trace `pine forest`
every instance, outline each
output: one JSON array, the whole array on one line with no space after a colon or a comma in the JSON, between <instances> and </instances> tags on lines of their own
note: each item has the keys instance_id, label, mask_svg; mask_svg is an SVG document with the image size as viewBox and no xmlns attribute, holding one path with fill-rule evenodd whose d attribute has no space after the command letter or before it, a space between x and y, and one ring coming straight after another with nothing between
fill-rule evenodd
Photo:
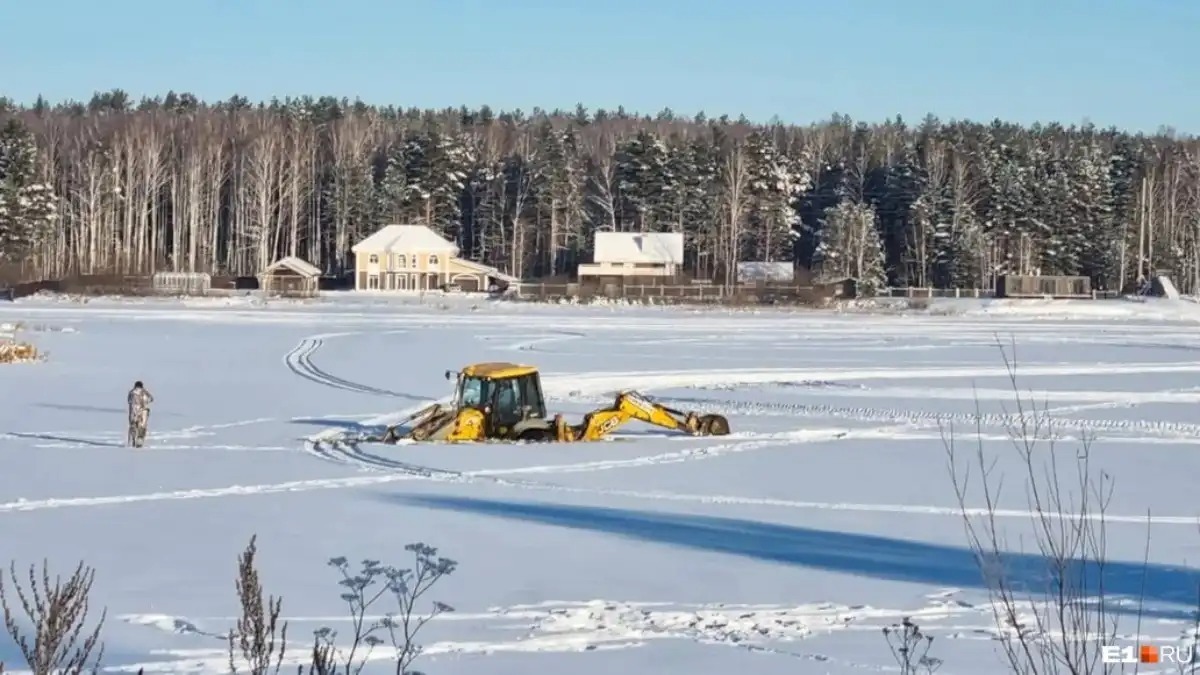
<instances>
[{"instance_id":1,"label":"pine forest","mask_svg":"<svg viewBox=\"0 0 1200 675\"><path fill-rule=\"evenodd\" d=\"M651 116L578 107L572 111L417 110L325 97L255 103L240 97L206 103L187 93L136 101L117 89L83 102L18 104L0 98L0 264L29 278L178 271L251 276L282 255L298 255L333 275L352 268L351 245L386 223L426 224L460 245L463 255L523 279L570 278L578 262L589 262L592 236L597 231L664 231L684 233L686 273L731 284L740 261L794 262L820 278L857 278L861 287L992 288L998 274L1087 275L1098 289L1117 289L1162 269L1187 293L1200 289L1200 141L1165 131L1152 136L1076 125L893 119L879 123L858 122L841 115L806 126L659 113Z\"/></svg>"}]
</instances>

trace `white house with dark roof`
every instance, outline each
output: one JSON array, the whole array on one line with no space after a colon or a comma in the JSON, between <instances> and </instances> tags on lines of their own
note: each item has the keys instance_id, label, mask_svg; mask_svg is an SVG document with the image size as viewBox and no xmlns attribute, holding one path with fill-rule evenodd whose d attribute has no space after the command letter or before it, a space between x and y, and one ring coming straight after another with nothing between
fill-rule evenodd
<instances>
[{"instance_id":1,"label":"white house with dark roof","mask_svg":"<svg viewBox=\"0 0 1200 675\"><path fill-rule=\"evenodd\" d=\"M514 283L515 279L491 267L459 258L459 247L424 225L389 224L351 247L355 257L355 290L403 291L436 289L448 285L456 285L469 292L487 290L493 282Z\"/></svg>"},{"instance_id":2,"label":"white house with dark roof","mask_svg":"<svg viewBox=\"0 0 1200 675\"><path fill-rule=\"evenodd\" d=\"M579 265L578 276L582 282L590 277L673 277L681 271L684 252L683 234L679 233L668 233L596 232L595 237L593 263Z\"/></svg>"}]
</instances>

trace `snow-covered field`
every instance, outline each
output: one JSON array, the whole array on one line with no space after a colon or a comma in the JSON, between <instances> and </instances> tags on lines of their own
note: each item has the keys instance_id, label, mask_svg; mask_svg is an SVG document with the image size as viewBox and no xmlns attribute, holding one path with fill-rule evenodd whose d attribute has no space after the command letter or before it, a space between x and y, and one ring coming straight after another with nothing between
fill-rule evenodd
<instances>
[{"instance_id":1,"label":"snow-covered field","mask_svg":"<svg viewBox=\"0 0 1200 675\"><path fill-rule=\"evenodd\" d=\"M16 559L19 569L46 558L65 574L81 559L96 567L95 602L108 608L105 665L121 671L217 673L227 661L220 635L234 622L236 556L256 532L266 591L280 596L299 651L319 625L346 631L332 556L407 564L406 542L424 541L460 564L429 596L457 609L428 626L419 667L432 675L526 673L851 673L896 670L880 628L910 614L935 640L931 654L946 661L940 673L1001 673L992 614L964 536L938 424L971 434L978 397L984 444L1012 474L1002 516L1014 534L1029 528L1026 504L1004 434L1013 401L996 341L1016 341L1021 385L1052 409L1067 436L1086 425L1098 436L1091 459L1117 481L1108 519L1109 593L1146 597L1145 640L1176 641L1196 596L1195 560L1200 549L1194 476L1200 468L1200 306L1183 301L1072 303L938 303L932 313L724 312L658 308L536 306L461 300L360 298L294 302L30 299L0 306L0 323L21 321L24 336L50 355L44 363L0 366L0 560ZM637 388L683 408L726 413L735 433L718 439L680 438L632 423L612 442L563 446L360 446L358 452L315 441L386 422L449 392L444 370L487 359L540 365L552 408L578 418L620 388ZM156 398L146 450L124 448L124 395L135 378L144 380ZM1148 509L1152 523L1148 576L1142 588ZM1058 453L1073 462L1079 444L1066 439ZM0 639L0 660L14 660L15 647Z\"/></svg>"}]
</instances>

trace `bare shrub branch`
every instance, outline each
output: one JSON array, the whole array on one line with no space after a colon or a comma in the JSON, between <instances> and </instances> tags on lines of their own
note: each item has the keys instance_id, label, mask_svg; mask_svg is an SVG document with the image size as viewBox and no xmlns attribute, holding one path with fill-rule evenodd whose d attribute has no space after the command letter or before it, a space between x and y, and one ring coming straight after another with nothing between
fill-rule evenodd
<instances>
[{"instance_id":1,"label":"bare shrub branch","mask_svg":"<svg viewBox=\"0 0 1200 675\"><path fill-rule=\"evenodd\" d=\"M989 457L984 446L980 405L976 396L976 439L973 462L963 465L952 427L941 431L950 471L967 538L988 590L1005 660L1013 673L1110 673L1114 666L1100 661L1100 646L1116 642L1116 616L1111 610L1104 579L1107 547L1105 516L1114 491L1111 477L1090 465L1093 437L1084 429L1074 456L1073 475L1062 464L1055 428L1047 407L1025 400L1017 382L1017 361L998 342L1015 400L1015 412L1004 411L1012 420L1005 431L1021 467L1020 474L1034 532L1034 545L1042 561L1044 577L1027 588L1028 569L1023 579L1015 578L1006 565L1011 548L997 521L1004 478L997 473L997 457ZM983 502L982 508L967 506L973 482Z\"/></svg>"},{"instance_id":2,"label":"bare shrub branch","mask_svg":"<svg viewBox=\"0 0 1200 675\"><path fill-rule=\"evenodd\" d=\"M97 672L103 652L99 637L106 615L106 609L90 632L85 632L89 609L89 599L95 571L80 562L72 575L64 582L57 576L51 581L48 562L43 561L41 575L33 565L29 568L27 588L18 579L15 563L10 564L9 573L12 584L6 585L0 574L0 601L7 633L19 649L33 675L75 675ZM21 623L27 623L32 628L33 638L31 642ZM17 610L24 614L18 618Z\"/></svg>"},{"instance_id":3,"label":"bare shrub branch","mask_svg":"<svg viewBox=\"0 0 1200 675\"><path fill-rule=\"evenodd\" d=\"M279 624L283 599L272 596L264 598L256 564L256 534L238 559L238 576L235 582L241 613L235 628L229 632L228 643L230 673L239 673L236 663L236 656L240 655L252 675L262 675L279 672L286 649L287 623Z\"/></svg>"}]
</instances>

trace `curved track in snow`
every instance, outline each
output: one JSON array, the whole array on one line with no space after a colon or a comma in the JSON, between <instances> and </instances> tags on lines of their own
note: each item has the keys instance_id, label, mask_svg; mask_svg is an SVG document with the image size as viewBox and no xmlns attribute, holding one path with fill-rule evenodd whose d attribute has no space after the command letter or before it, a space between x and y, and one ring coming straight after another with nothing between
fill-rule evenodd
<instances>
[{"instance_id":1,"label":"curved track in snow","mask_svg":"<svg viewBox=\"0 0 1200 675\"><path fill-rule=\"evenodd\" d=\"M816 429L805 431L759 434L741 434L724 437L733 440L713 445L704 445L625 459L608 459L549 465L538 465L492 470L455 471L439 469L397 460L363 449L362 444L340 440L325 441L306 444L308 451L325 460L352 465L363 470L406 473L433 479L466 481L492 478L504 475L577 473L672 464L716 457L776 446L821 442L845 438L860 433L877 433L877 430ZM699 440L686 437L664 437L677 440ZM515 486L519 482L507 481Z\"/></svg>"},{"instance_id":2,"label":"curved track in snow","mask_svg":"<svg viewBox=\"0 0 1200 675\"><path fill-rule=\"evenodd\" d=\"M342 332L312 335L303 339L282 358L287 368L293 373L307 380L325 386L346 391L365 394L412 400L420 400L421 397L372 386L352 381L330 373L316 365L311 358L329 339L346 337L363 334L365 332ZM406 334L407 330L390 330L380 332L384 334Z\"/></svg>"},{"instance_id":3,"label":"curved track in snow","mask_svg":"<svg viewBox=\"0 0 1200 675\"><path fill-rule=\"evenodd\" d=\"M649 392L657 389L695 387L733 387L738 385L807 380L834 381L915 377L966 377L1004 374L1003 368L988 367L928 368L900 368L780 369L721 371L675 371L628 373L599 372L545 375L543 379L548 399L602 405L612 401L608 392L618 386L633 387ZM878 425L898 425L902 428L939 426L948 424L1008 428L1021 424L1020 413L955 412L788 402L749 402L719 397L654 397L663 404L704 413L718 413L730 416L758 416L826 418ZM652 465L739 452L745 449L800 442L806 432L798 431L775 434L735 434L727 438L729 442L637 458L511 469L502 473L565 473ZM468 475L461 472L449 472L395 460L354 443L344 431L332 428L314 436L304 443L306 451L322 459L371 471L398 471L426 477ZM1200 438L1200 424L1159 420L1065 418L1054 416L1055 434L1078 429L1124 434L1138 434L1172 438ZM1129 373L1193 371L1198 367L1194 363L1170 364L1124 364L1115 368ZM1100 371L1092 365L1031 366L1022 370L1041 375L1089 374ZM852 431L842 430L824 440L862 434L878 438L880 427ZM379 421L383 424L394 423L416 410L412 409ZM498 475L494 472L469 472L472 476Z\"/></svg>"},{"instance_id":4,"label":"curved track in snow","mask_svg":"<svg viewBox=\"0 0 1200 675\"><path fill-rule=\"evenodd\" d=\"M1010 427L1021 423L1020 413L1003 413L934 411L862 406L838 406L816 403L769 402L751 402L728 399L697 397L655 397L658 402L674 407L687 408L700 413L715 413L744 416L819 417L871 423L908 423L932 425L951 424L981 425L988 427ZM1051 428L1061 431L1085 429L1095 431L1149 434L1190 438L1200 438L1200 424L1159 420L1124 419L1065 418L1053 415ZM570 398L571 402L607 402L607 398L591 396ZM1027 420L1038 414L1030 411L1024 415Z\"/></svg>"}]
</instances>

